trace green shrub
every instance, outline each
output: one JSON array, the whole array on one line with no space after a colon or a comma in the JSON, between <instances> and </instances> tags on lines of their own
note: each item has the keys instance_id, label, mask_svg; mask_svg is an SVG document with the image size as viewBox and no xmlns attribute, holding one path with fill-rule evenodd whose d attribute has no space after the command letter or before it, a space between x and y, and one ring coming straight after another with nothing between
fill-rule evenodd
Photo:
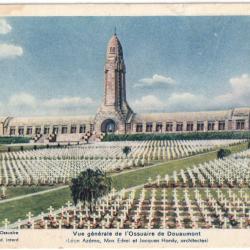
<instances>
[{"instance_id":1,"label":"green shrub","mask_svg":"<svg viewBox=\"0 0 250 250\"><path fill-rule=\"evenodd\" d=\"M222 159L227 156L231 154L231 151L228 149L224 149L222 148L218 150L217 153L217 159Z\"/></svg>"},{"instance_id":2,"label":"green shrub","mask_svg":"<svg viewBox=\"0 0 250 250\"><path fill-rule=\"evenodd\" d=\"M131 147L129 146L125 146L122 150L123 152L126 156L126 158L131 151Z\"/></svg>"},{"instance_id":3,"label":"green shrub","mask_svg":"<svg viewBox=\"0 0 250 250\"><path fill-rule=\"evenodd\" d=\"M24 143L29 143L29 142L31 138L27 137L16 137L6 136L2 136L4 137L0 137L0 144L9 144Z\"/></svg>"},{"instance_id":4,"label":"green shrub","mask_svg":"<svg viewBox=\"0 0 250 250\"><path fill-rule=\"evenodd\" d=\"M146 140L199 140L220 139L250 139L250 131L230 131L218 132L215 131L211 132L206 132L176 133L153 133L145 134L147 133L127 134L120 135L112 134L106 134L103 139L103 141L134 141L139 140L137 141Z\"/></svg>"}]
</instances>

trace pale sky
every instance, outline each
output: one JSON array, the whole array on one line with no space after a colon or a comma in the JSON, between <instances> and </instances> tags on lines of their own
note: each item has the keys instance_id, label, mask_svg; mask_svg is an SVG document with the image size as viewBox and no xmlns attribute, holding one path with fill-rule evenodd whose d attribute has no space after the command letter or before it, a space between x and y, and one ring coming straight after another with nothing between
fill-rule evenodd
<instances>
[{"instance_id":1,"label":"pale sky","mask_svg":"<svg viewBox=\"0 0 250 250\"><path fill-rule=\"evenodd\" d=\"M129 103L135 112L165 112L225 109L235 107L250 106L250 17L231 17L226 17L18 17L0 18L0 84L1 88L0 97L0 116L55 115L70 115L95 114L103 95L103 71L107 44L116 26L118 36L122 44L127 71L127 95Z\"/></svg>"}]
</instances>

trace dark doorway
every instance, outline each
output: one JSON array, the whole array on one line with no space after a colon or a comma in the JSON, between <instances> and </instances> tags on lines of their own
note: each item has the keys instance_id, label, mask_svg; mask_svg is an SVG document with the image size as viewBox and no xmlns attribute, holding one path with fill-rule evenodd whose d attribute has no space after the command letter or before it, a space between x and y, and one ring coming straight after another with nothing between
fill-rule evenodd
<instances>
[{"instance_id":1,"label":"dark doorway","mask_svg":"<svg viewBox=\"0 0 250 250\"><path fill-rule=\"evenodd\" d=\"M104 121L103 122L101 126L101 132L106 133L113 133L115 132L117 128L116 129L116 124L112 119L108 119Z\"/></svg>"}]
</instances>

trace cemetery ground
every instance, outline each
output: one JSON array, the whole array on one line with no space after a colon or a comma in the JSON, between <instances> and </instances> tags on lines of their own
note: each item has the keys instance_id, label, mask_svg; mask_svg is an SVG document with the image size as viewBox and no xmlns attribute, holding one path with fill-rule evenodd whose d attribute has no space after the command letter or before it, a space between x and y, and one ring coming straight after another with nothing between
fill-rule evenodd
<instances>
[{"instance_id":1,"label":"cemetery ground","mask_svg":"<svg viewBox=\"0 0 250 250\"><path fill-rule=\"evenodd\" d=\"M210 151L201 154L190 156L185 158L162 162L161 164L158 163L151 167L139 168L115 175L112 177L113 181L113 186L116 190L120 190L123 188L130 188L147 183L148 179L151 178L155 180L158 175L164 176L166 174L171 174L176 171L190 167L194 165L216 159L216 151ZM68 201L72 201L69 188L67 186L60 190L51 190L51 192L31 197L27 197L19 200L7 202L0 205L0 221L2 221L6 218L8 218L10 222L14 222L18 219L22 219L26 218L26 214L30 211L33 215L37 215L43 212L48 212L48 208L52 205L54 209L58 209ZM7 192L10 192L8 198L32 193L55 188L50 186L27 186L23 187L8 187ZM239 152L247 148L247 144L246 142L228 147L232 153ZM245 191L249 194L249 190ZM226 192L226 188L224 191L223 192Z\"/></svg>"},{"instance_id":2,"label":"cemetery ground","mask_svg":"<svg viewBox=\"0 0 250 250\"><path fill-rule=\"evenodd\" d=\"M28 194L32 194L43 191L48 190L53 190L53 189L61 186L62 185L57 185L51 186L47 185L43 186L37 186L33 185L31 186L18 186L8 187L7 191L8 199L14 198L20 196L24 196Z\"/></svg>"}]
</instances>

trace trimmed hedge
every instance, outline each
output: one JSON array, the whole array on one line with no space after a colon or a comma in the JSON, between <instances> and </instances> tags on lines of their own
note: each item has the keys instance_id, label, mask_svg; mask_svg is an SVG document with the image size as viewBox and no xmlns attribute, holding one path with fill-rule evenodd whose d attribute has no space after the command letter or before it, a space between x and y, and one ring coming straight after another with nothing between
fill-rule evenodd
<instances>
[{"instance_id":1,"label":"trimmed hedge","mask_svg":"<svg viewBox=\"0 0 250 250\"><path fill-rule=\"evenodd\" d=\"M0 144L9 144L24 143L29 143L29 142L31 138L27 137L19 137L3 136L5 137L0 137Z\"/></svg>"},{"instance_id":2,"label":"trimmed hedge","mask_svg":"<svg viewBox=\"0 0 250 250\"><path fill-rule=\"evenodd\" d=\"M169 133L163 134L165 133L153 134L154 133L147 134L143 133L137 134L126 134L122 135L110 134L106 134L104 138L103 137L103 141L134 141L139 140L137 141L148 140L199 140L220 139L250 139L250 131L227 131L223 132L202 132L180 133Z\"/></svg>"}]
</instances>

